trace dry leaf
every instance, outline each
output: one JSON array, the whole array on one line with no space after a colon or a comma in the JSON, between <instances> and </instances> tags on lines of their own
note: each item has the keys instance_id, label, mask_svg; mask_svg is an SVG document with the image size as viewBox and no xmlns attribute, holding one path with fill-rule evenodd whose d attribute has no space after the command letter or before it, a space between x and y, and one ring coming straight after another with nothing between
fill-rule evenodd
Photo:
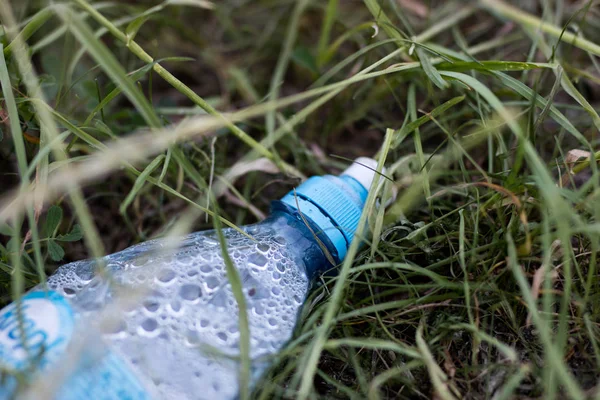
<instances>
[{"instance_id":1,"label":"dry leaf","mask_svg":"<svg viewBox=\"0 0 600 400\"><path fill-rule=\"evenodd\" d=\"M565 160L566 164L573 164L577 162L583 158L588 159L590 158L591 154L590 152L578 149L573 149L569 151L568 150L567 155Z\"/></svg>"},{"instance_id":2,"label":"dry leaf","mask_svg":"<svg viewBox=\"0 0 600 400\"><path fill-rule=\"evenodd\" d=\"M236 164L232 167L228 173L224 178L230 182L233 182L239 177L253 171L261 171L267 173L274 174L280 172L278 167L270 160L266 158L260 158L255 160L246 162L240 162Z\"/></svg>"},{"instance_id":3,"label":"dry leaf","mask_svg":"<svg viewBox=\"0 0 600 400\"><path fill-rule=\"evenodd\" d=\"M397 0L399 5L405 10L410 12L422 18L428 17L429 10L423 2L419 0Z\"/></svg>"},{"instance_id":4,"label":"dry leaf","mask_svg":"<svg viewBox=\"0 0 600 400\"><path fill-rule=\"evenodd\" d=\"M573 166L579 162L583 159L590 159L591 153L587 151L578 149L573 149L568 151L565 159L565 163L568 169L561 177L560 182L561 187L565 187L569 184L571 176L576 175L573 171Z\"/></svg>"}]
</instances>

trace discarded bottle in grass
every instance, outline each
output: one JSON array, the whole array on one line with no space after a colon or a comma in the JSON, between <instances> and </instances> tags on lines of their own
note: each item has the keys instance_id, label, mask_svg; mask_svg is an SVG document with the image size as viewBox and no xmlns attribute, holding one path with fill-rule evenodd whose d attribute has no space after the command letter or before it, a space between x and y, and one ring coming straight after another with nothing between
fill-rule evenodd
<instances>
[{"instance_id":1,"label":"discarded bottle in grass","mask_svg":"<svg viewBox=\"0 0 600 400\"><path fill-rule=\"evenodd\" d=\"M228 279L219 241L214 230L189 234L173 249L161 252L166 245L164 241L152 240L105 257L102 272L94 261L79 261L62 266L48 280L48 289L36 288L11 305L0 311L0 360L1 364L0 397L72 399L232 399L238 397L240 373L238 307ZM353 238L374 173L375 160L360 158L340 176L312 177L282 199L273 202L271 215L263 222L242 228L246 235L232 228L223 229L229 255L237 269L246 301L250 335L251 383L255 382L269 365L269 359L290 340L300 310L311 284L318 275L342 261Z\"/></svg>"}]
</instances>

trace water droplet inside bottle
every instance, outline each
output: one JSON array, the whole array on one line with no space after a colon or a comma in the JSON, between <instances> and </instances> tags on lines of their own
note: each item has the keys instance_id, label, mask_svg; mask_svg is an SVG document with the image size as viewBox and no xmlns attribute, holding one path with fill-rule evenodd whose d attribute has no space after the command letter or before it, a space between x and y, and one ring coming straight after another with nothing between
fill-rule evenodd
<instances>
[{"instance_id":1,"label":"water droplet inside bottle","mask_svg":"<svg viewBox=\"0 0 600 400\"><path fill-rule=\"evenodd\" d=\"M181 288L179 292L180 296L184 299L189 301L193 301L200 297L201 297L202 293L201 294L201 289L198 285L190 284L186 284L181 287Z\"/></svg>"},{"instance_id":2,"label":"water droplet inside bottle","mask_svg":"<svg viewBox=\"0 0 600 400\"><path fill-rule=\"evenodd\" d=\"M158 272L157 277L158 281L162 283L168 283L172 281L175 277L175 273L173 270L169 269L162 269Z\"/></svg>"},{"instance_id":3,"label":"water droplet inside bottle","mask_svg":"<svg viewBox=\"0 0 600 400\"><path fill-rule=\"evenodd\" d=\"M138 274L137 274L136 278L139 283L144 283L146 281L147 277L148 276L144 273L140 273Z\"/></svg>"},{"instance_id":4,"label":"water droplet inside bottle","mask_svg":"<svg viewBox=\"0 0 600 400\"><path fill-rule=\"evenodd\" d=\"M197 346L201 341L200 335L199 335L197 331L192 330L188 330L186 334L186 341L188 345L193 346Z\"/></svg>"},{"instance_id":5,"label":"water droplet inside bottle","mask_svg":"<svg viewBox=\"0 0 600 400\"><path fill-rule=\"evenodd\" d=\"M180 311L181 309L181 303L179 300L175 299L170 302L169 307L172 311L176 313Z\"/></svg>"},{"instance_id":6,"label":"water droplet inside bottle","mask_svg":"<svg viewBox=\"0 0 600 400\"><path fill-rule=\"evenodd\" d=\"M94 276L93 272L91 268L87 268L84 266L75 269L75 273L77 276L81 281L81 282L85 284L92 280Z\"/></svg>"},{"instance_id":7,"label":"water droplet inside bottle","mask_svg":"<svg viewBox=\"0 0 600 400\"><path fill-rule=\"evenodd\" d=\"M193 262L193 258L189 255L179 255L177 258L177 262L184 265L188 265L192 263Z\"/></svg>"},{"instance_id":8,"label":"water droplet inside bottle","mask_svg":"<svg viewBox=\"0 0 600 400\"><path fill-rule=\"evenodd\" d=\"M157 321L153 318L148 318L142 322L141 327L144 331L149 333L154 331L157 329L158 325Z\"/></svg>"},{"instance_id":9,"label":"water droplet inside bottle","mask_svg":"<svg viewBox=\"0 0 600 400\"><path fill-rule=\"evenodd\" d=\"M212 267L211 266L207 264L203 264L200 268L200 270L204 273L210 273L212 271Z\"/></svg>"},{"instance_id":10,"label":"water droplet inside bottle","mask_svg":"<svg viewBox=\"0 0 600 400\"><path fill-rule=\"evenodd\" d=\"M158 309L160 305L160 303L154 300L145 300L143 304L145 309L149 311L150 312L156 312Z\"/></svg>"},{"instance_id":11,"label":"water droplet inside bottle","mask_svg":"<svg viewBox=\"0 0 600 400\"><path fill-rule=\"evenodd\" d=\"M257 249L262 252L266 253L270 248L270 246L268 244L264 243L260 243L257 245Z\"/></svg>"},{"instance_id":12,"label":"water droplet inside bottle","mask_svg":"<svg viewBox=\"0 0 600 400\"><path fill-rule=\"evenodd\" d=\"M212 298L209 300L209 304L211 304L217 307L225 307L227 304L227 293L223 289L216 291Z\"/></svg>"},{"instance_id":13,"label":"water droplet inside bottle","mask_svg":"<svg viewBox=\"0 0 600 400\"><path fill-rule=\"evenodd\" d=\"M254 306L254 312L258 315L263 315L265 311L264 308L264 307L261 302L257 302Z\"/></svg>"},{"instance_id":14,"label":"water droplet inside bottle","mask_svg":"<svg viewBox=\"0 0 600 400\"><path fill-rule=\"evenodd\" d=\"M216 277L212 276L209 277L205 280L207 287L212 290L219 286L219 281Z\"/></svg>"},{"instance_id":15,"label":"water droplet inside bottle","mask_svg":"<svg viewBox=\"0 0 600 400\"><path fill-rule=\"evenodd\" d=\"M132 260L131 265L134 268L138 268L143 266L152 262L152 259L150 255L142 255L138 257L137 257Z\"/></svg>"},{"instance_id":16,"label":"water droplet inside bottle","mask_svg":"<svg viewBox=\"0 0 600 400\"><path fill-rule=\"evenodd\" d=\"M258 253L252 253L248 258L248 263L252 264L257 267L263 267L265 266L267 262L267 258L263 255Z\"/></svg>"}]
</instances>

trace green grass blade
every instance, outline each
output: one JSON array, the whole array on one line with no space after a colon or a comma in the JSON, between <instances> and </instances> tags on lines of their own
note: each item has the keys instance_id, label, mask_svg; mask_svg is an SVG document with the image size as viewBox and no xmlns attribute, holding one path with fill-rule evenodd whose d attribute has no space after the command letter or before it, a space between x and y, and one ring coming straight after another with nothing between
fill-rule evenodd
<instances>
[{"instance_id":1,"label":"green grass blade","mask_svg":"<svg viewBox=\"0 0 600 400\"><path fill-rule=\"evenodd\" d=\"M553 344L548 327L542 320L539 314L536 303L531 294L531 289L523 273L521 266L519 265L515 246L512 238L509 234L507 238L508 243L509 263L514 276L520 288L524 300L531 313L534 322L538 331L539 338L545 348L545 352L550 363L548 367L554 369L558 378L565 387L571 399L584 399L585 395L575 380L571 373L567 370L566 365Z\"/></svg>"},{"instance_id":2,"label":"green grass blade","mask_svg":"<svg viewBox=\"0 0 600 400\"><path fill-rule=\"evenodd\" d=\"M317 363L322 351L331 328L335 316L339 309L342 296L344 292L344 284L349 274L350 268L358 251L359 241L355 240L351 244L338 274L338 280L331 295L322 323L317 332L314 340L308 353L304 366L301 380L301 384L298 395L300 399L304 399L308 398L317 366ZM369 191L364 210L363 211L356 232L356 236L361 238L364 234L367 218L371 213L374 208L376 199L378 194L378 188L380 175L376 174ZM385 163L386 158L390 149L394 133L393 129L389 129L386 133L386 139L382 147L381 154L378 160L377 170L381 171Z\"/></svg>"},{"instance_id":3,"label":"green grass blade","mask_svg":"<svg viewBox=\"0 0 600 400\"><path fill-rule=\"evenodd\" d=\"M597 56L600 56L600 45L599 45L572 33L566 31L550 23L543 21L539 18L526 12L499 0L480 0L481 4L490 11L503 17L521 24L528 28L534 29L538 29L566 43L576 46Z\"/></svg>"},{"instance_id":4,"label":"green grass blade","mask_svg":"<svg viewBox=\"0 0 600 400\"><path fill-rule=\"evenodd\" d=\"M106 46L97 39L87 25L69 7L61 6L57 8L57 13L69 27L73 34L108 75L121 89L151 127L159 127L163 124L156 115L148 100L144 96L132 80L128 77L126 72Z\"/></svg>"},{"instance_id":5,"label":"green grass blade","mask_svg":"<svg viewBox=\"0 0 600 400\"><path fill-rule=\"evenodd\" d=\"M250 395L250 368L251 364L250 353L250 336L246 300L243 293L243 286L238 272L227 250L227 243L222 231L220 218L213 218L214 227L220 244L222 256L225 264L227 277L231 285L232 291L238 307L238 323L240 334L239 346L240 354L240 373L239 377L240 395L240 399L248 399ZM215 214L219 215L216 205L214 198L212 202Z\"/></svg>"},{"instance_id":6,"label":"green grass blade","mask_svg":"<svg viewBox=\"0 0 600 400\"><path fill-rule=\"evenodd\" d=\"M53 16L53 10L49 7L45 7L35 14L14 40L7 46L3 50L5 58L10 57L13 48L15 44L21 42L25 42L34 34Z\"/></svg>"},{"instance_id":7,"label":"green grass blade","mask_svg":"<svg viewBox=\"0 0 600 400\"><path fill-rule=\"evenodd\" d=\"M271 78L268 96L269 100L274 101L278 98L283 79L291 58L293 47L295 45L299 26L299 21L305 9L308 4L308 0L297 0L286 34L286 37L273 74ZM275 125L275 110L271 110L266 114L265 123L268 138L272 138L274 133Z\"/></svg>"},{"instance_id":8,"label":"green grass blade","mask_svg":"<svg viewBox=\"0 0 600 400\"><path fill-rule=\"evenodd\" d=\"M325 9L322 27L317 47L317 65L321 67L325 61L326 63L326 51L329 44L332 29L338 12L339 0L329 0Z\"/></svg>"},{"instance_id":9,"label":"green grass blade","mask_svg":"<svg viewBox=\"0 0 600 400\"><path fill-rule=\"evenodd\" d=\"M136 179L134 183L133 187L125 199L122 203L119 210L123 215L131 203L135 198L138 193L143 187L147 180L147 177L162 163L165 158L165 155L160 155L153 160L142 172Z\"/></svg>"}]
</instances>

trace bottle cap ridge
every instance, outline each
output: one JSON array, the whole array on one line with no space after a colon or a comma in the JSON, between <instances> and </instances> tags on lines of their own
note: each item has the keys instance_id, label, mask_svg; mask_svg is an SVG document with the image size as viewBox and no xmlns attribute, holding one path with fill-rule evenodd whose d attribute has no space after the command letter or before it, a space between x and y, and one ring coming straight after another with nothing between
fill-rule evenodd
<instances>
[{"instance_id":1,"label":"bottle cap ridge","mask_svg":"<svg viewBox=\"0 0 600 400\"><path fill-rule=\"evenodd\" d=\"M320 233L326 235L335 248L337 261L342 261L353 238L366 200L369 189L376 173L377 162L371 158L360 157L338 177L329 175L311 177L295 189L283 197L281 201L296 209L311 220L319 229Z\"/></svg>"}]
</instances>

